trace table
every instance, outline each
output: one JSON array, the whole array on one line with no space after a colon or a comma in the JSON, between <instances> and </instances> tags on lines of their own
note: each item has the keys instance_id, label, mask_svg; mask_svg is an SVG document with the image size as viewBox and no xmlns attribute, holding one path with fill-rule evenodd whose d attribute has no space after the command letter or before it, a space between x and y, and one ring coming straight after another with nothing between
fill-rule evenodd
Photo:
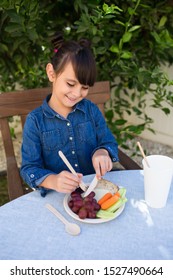
<instances>
[{"instance_id":1,"label":"table","mask_svg":"<svg viewBox=\"0 0 173 280\"><path fill-rule=\"evenodd\" d=\"M126 187L127 191L126 195L128 199L124 210L120 216L113 220L105 223L97 224L86 224L75 220L67 214L63 207L63 202L64 194L57 193L52 190L45 198L41 197L39 191L35 191L14 200L0 207L0 259L3 260L144 260L173 260L173 180L171 187L166 207L161 209L153 209L147 206L144 200L143 177L143 170L138 170L128 171L124 170L122 171L113 171L106 174L104 178L110 180L118 185ZM79 224L81 228L81 233L77 236L72 236L66 233L63 224L50 212L45 207L45 203L50 203L54 206L70 221ZM91 181L93 175L83 177L86 183Z\"/></svg>"}]
</instances>

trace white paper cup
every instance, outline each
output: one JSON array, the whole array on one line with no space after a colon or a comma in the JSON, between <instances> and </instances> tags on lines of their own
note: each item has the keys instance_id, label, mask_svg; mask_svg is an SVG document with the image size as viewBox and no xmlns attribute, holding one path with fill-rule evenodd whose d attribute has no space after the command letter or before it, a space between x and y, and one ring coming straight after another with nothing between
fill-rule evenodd
<instances>
[{"instance_id":1,"label":"white paper cup","mask_svg":"<svg viewBox=\"0 0 173 280\"><path fill-rule=\"evenodd\" d=\"M167 200L169 192L173 174L173 159L169 157L160 155L151 155L146 157L150 167L148 167L144 159L143 158L142 163L144 171L144 186L145 200L148 205L149 206L155 208L160 208L165 207Z\"/></svg>"}]
</instances>

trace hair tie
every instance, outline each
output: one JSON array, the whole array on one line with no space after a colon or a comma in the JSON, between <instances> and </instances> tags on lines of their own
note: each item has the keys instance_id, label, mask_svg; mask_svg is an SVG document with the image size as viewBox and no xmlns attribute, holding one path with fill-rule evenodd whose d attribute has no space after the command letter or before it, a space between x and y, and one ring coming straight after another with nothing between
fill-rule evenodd
<instances>
[{"instance_id":1,"label":"hair tie","mask_svg":"<svg viewBox=\"0 0 173 280\"><path fill-rule=\"evenodd\" d=\"M58 49L56 47L54 50L54 53L57 53L58 51Z\"/></svg>"}]
</instances>

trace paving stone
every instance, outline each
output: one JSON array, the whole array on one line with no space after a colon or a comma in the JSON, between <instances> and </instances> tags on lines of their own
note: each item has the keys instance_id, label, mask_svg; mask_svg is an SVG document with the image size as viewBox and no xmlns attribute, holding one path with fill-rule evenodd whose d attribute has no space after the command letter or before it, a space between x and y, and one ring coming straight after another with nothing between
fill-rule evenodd
<instances>
[{"instance_id":1,"label":"paving stone","mask_svg":"<svg viewBox=\"0 0 173 280\"><path fill-rule=\"evenodd\" d=\"M164 145L163 143L160 143L145 139L138 137L132 140L127 142L127 146L129 147L129 150L124 150L128 155L133 157L133 161L134 159L142 168L142 156L137 145L137 141L139 141L145 153L145 155L150 155L154 154L161 155L169 156L169 157L173 158L173 146ZM137 153L136 155L132 155L133 152L131 151L135 151L136 149Z\"/></svg>"}]
</instances>

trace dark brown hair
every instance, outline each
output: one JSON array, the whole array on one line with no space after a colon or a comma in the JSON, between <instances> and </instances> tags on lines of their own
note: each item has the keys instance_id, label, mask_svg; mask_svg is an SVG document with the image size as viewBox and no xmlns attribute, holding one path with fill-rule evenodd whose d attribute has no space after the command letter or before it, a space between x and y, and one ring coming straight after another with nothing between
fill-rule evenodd
<instances>
[{"instance_id":1,"label":"dark brown hair","mask_svg":"<svg viewBox=\"0 0 173 280\"><path fill-rule=\"evenodd\" d=\"M64 69L67 64L67 63L71 62L77 79L78 79L79 83L84 85L93 86L96 80L96 65L95 60L93 54L91 50L89 41L85 39L82 39L78 42L71 40L73 41L64 41L64 40L61 34L57 33L53 38L52 41L54 48L54 55L51 60L51 62L56 73L56 74L60 74Z\"/></svg>"}]
</instances>

